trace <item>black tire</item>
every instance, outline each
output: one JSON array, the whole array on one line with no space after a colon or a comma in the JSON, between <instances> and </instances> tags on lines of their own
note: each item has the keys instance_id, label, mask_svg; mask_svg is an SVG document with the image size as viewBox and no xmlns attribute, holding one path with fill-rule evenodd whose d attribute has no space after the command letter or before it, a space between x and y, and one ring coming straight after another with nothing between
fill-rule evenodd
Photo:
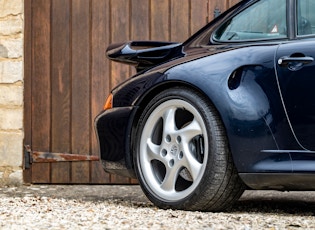
<instances>
[{"instance_id":1,"label":"black tire","mask_svg":"<svg viewBox=\"0 0 315 230\"><path fill-rule=\"evenodd\" d=\"M231 156L225 130L217 111L209 101L199 93L184 87L176 87L161 92L151 100L140 117L138 125L134 154L135 171L142 189L148 198L157 206L164 209L175 209L209 211L221 211L230 207L240 197L244 190L244 186L238 175Z\"/></svg>"}]
</instances>

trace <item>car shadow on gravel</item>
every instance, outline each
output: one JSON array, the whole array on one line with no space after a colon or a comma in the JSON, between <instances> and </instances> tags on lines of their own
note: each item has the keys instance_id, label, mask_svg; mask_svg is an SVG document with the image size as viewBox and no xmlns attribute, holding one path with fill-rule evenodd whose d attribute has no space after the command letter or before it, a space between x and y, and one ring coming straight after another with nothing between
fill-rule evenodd
<instances>
[{"instance_id":1,"label":"car shadow on gravel","mask_svg":"<svg viewBox=\"0 0 315 230\"><path fill-rule=\"evenodd\" d=\"M258 213L256 212L263 213L267 213L271 214L273 213L278 214L282 213L283 214L291 214L304 215L311 216L309 215L315 216L315 202L305 202L290 200L286 201L270 200L248 200L246 201L241 201L237 202L231 210L230 212L241 212Z\"/></svg>"},{"instance_id":2,"label":"car shadow on gravel","mask_svg":"<svg viewBox=\"0 0 315 230\"><path fill-rule=\"evenodd\" d=\"M224 212L227 213L244 213L286 214L304 216L315 216L315 192L289 192L267 191L246 191L243 195L230 210ZM84 200L87 200L101 202L103 201L128 207L145 208L156 208L145 196L140 189L135 186L136 190L131 191L124 191L127 193L116 193L106 197L96 196L84 197Z\"/></svg>"},{"instance_id":3,"label":"car shadow on gravel","mask_svg":"<svg viewBox=\"0 0 315 230\"><path fill-rule=\"evenodd\" d=\"M298 215L315 216L315 192L289 192L267 191L246 191L237 203L233 207L230 212L263 213L274 214L287 214Z\"/></svg>"},{"instance_id":4,"label":"car shadow on gravel","mask_svg":"<svg viewBox=\"0 0 315 230\"><path fill-rule=\"evenodd\" d=\"M286 215L287 214L301 216L315 216L315 192L289 192L267 191L246 191L243 195L230 210L224 212L227 213L243 213L278 214L276 215L282 214ZM116 194L109 199L107 198L103 201L115 203L128 207L147 208L149 207L156 208L144 195L140 190L134 193L127 195Z\"/></svg>"}]
</instances>

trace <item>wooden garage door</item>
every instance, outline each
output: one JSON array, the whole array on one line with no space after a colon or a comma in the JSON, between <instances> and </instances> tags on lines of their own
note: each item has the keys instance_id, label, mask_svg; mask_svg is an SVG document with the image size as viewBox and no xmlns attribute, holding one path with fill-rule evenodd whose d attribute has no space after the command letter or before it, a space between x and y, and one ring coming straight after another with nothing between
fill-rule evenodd
<instances>
[{"instance_id":1,"label":"wooden garage door","mask_svg":"<svg viewBox=\"0 0 315 230\"><path fill-rule=\"evenodd\" d=\"M34 151L57 153L69 153L87 155L98 155L98 149L93 126L93 119L101 111L104 100L111 88L129 77L135 71L130 67L109 62L105 57L105 49L111 43L120 42L128 40L147 40L182 41L214 17L214 8L223 10L237 1L207 0L41 0L25 0L25 131L25 145L29 145ZM108 174L103 171L99 162L91 161L81 162L32 163L24 171L24 181L30 183L91 183L95 184L114 183L134 183L135 181L125 178Z\"/></svg>"}]
</instances>

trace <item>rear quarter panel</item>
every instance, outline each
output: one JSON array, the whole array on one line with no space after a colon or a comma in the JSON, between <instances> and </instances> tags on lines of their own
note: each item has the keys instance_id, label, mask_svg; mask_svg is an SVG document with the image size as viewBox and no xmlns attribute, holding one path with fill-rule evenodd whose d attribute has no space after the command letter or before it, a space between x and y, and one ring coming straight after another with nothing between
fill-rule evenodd
<instances>
[{"instance_id":1,"label":"rear quarter panel","mask_svg":"<svg viewBox=\"0 0 315 230\"><path fill-rule=\"evenodd\" d=\"M190 61L176 66L165 72L166 79L171 81L175 80L188 83L199 89L205 95L218 111L226 128L228 138L234 161L239 172L266 172L279 171L278 164L263 164L263 168L261 162L266 162L274 161L279 157L284 164L282 171L291 171L291 162L288 154L282 154L278 156L274 153L263 151L261 150L275 150L285 147L286 141L290 141L292 135L286 124L283 107L281 103L274 71L274 54L278 45L271 45L269 46L259 46L243 47ZM285 142L278 143L277 138L280 141L285 139Z\"/></svg>"}]
</instances>

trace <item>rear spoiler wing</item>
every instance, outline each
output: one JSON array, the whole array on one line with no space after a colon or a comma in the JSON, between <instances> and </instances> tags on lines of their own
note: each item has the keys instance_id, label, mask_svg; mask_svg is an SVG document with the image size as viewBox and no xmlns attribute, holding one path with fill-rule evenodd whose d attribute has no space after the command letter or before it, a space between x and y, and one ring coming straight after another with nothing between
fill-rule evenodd
<instances>
[{"instance_id":1,"label":"rear spoiler wing","mask_svg":"<svg viewBox=\"0 0 315 230\"><path fill-rule=\"evenodd\" d=\"M172 59L184 56L182 49L182 43L163 42L153 41L130 41L132 42L114 44L110 45L106 50L106 54L109 59L114 61L135 66L138 71L151 67Z\"/></svg>"}]
</instances>

